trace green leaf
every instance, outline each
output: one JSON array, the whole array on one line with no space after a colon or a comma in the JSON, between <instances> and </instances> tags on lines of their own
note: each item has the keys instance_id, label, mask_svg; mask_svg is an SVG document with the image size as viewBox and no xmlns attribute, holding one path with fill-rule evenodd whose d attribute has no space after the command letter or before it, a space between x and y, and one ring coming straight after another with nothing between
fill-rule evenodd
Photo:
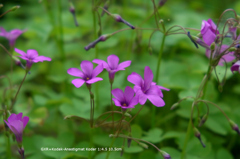
<instances>
[{"instance_id":1,"label":"green leaf","mask_svg":"<svg viewBox=\"0 0 240 159\"><path fill-rule=\"evenodd\" d=\"M233 157L230 152L223 148L222 148L218 150L217 153L216 158L219 159L233 159Z\"/></svg>"},{"instance_id":2,"label":"green leaf","mask_svg":"<svg viewBox=\"0 0 240 159\"><path fill-rule=\"evenodd\" d=\"M148 141L152 143L157 143L161 141L161 137L163 132L161 129L157 128L152 128L154 129L150 129L147 133L146 136L142 137L142 139Z\"/></svg>"}]
</instances>

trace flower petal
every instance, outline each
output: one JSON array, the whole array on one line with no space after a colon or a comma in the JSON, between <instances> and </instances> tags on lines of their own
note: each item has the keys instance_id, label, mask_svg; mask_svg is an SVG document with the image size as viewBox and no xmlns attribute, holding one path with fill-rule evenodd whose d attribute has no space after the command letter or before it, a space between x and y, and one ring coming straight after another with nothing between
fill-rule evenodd
<instances>
[{"instance_id":1,"label":"flower petal","mask_svg":"<svg viewBox=\"0 0 240 159\"><path fill-rule=\"evenodd\" d=\"M103 80L103 79L99 77L95 77L91 79L86 81L87 84L90 84Z\"/></svg>"},{"instance_id":2,"label":"flower petal","mask_svg":"<svg viewBox=\"0 0 240 159\"><path fill-rule=\"evenodd\" d=\"M114 97L121 103L121 102L125 102L125 99L124 94L122 90L118 88L114 89L113 88L112 92L111 92Z\"/></svg>"},{"instance_id":3,"label":"flower petal","mask_svg":"<svg viewBox=\"0 0 240 159\"><path fill-rule=\"evenodd\" d=\"M23 113L21 111L20 113L16 115L16 120L22 120L22 117Z\"/></svg>"},{"instance_id":4,"label":"flower petal","mask_svg":"<svg viewBox=\"0 0 240 159\"><path fill-rule=\"evenodd\" d=\"M16 52L24 57L27 57L27 54L23 51L16 48L14 49L15 51Z\"/></svg>"},{"instance_id":5,"label":"flower petal","mask_svg":"<svg viewBox=\"0 0 240 159\"><path fill-rule=\"evenodd\" d=\"M38 56L38 52L36 50L30 49L31 50L27 50L27 57L33 60L35 58Z\"/></svg>"},{"instance_id":6,"label":"flower petal","mask_svg":"<svg viewBox=\"0 0 240 159\"><path fill-rule=\"evenodd\" d=\"M142 77L138 74L134 72L128 76L127 79L128 81L132 83L141 87L141 86L143 82L143 81Z\"/></svg>"},{"instance_id":7,"label":"flower petal","mask_svg":"<svg viewBox=\"0 0 240 159\"><path fill-rule=\"evenodd\" d=\"M110 67L107 65L109 64L106 64L108 63L103 60L97 59L95 59L91 62L96 63L100 65L101 63L103 65L103 69L104 67L105 69Z\"/></svg>"},{"instance_id":8,"label":"flower petal","mask_svg":"<svg viewBox=\"0 0 240 159\"><path fill-rule=\"evenodd\" d=\"M76 87L78 88L82 86L85 82L83 79L74 79L73 81L72 79L72 84Z\"/></svg>"},{"instance_id":9,"label":"flower petal","mask_svg":"<svg viewBox=\"0 0 240 159\"><path fill-rule=\"evenodd\" d=\"M0 27L0 32L1 30L0 35L1 36L7 37L7 33L8 34L4 28L2 27Z\"/></svg>"},{"instance_id":10,"label":"flower petal","mask_svg":"<svg viewBox=\"0 0 240 159\"><path fill-rule=\"evenodd\" d=\"M35 57L32 61L36 63L37 62L50 61L51 61L51 58L43 56L37 56L39 57Z\"/></svg>"},{"instance_id":11,"label":"flower petal","mask_svg":"<svg viewBox=\"0 0 240 159\"><path fill-rule=\"evenodd\" d=\"M22 120L23 124L24 129L25 128L29 120L29 117L28 116L24 116Z\"/></svg>"},{"instance_id":12,"label":"flower petal","mask_svg":"<svg viewBox=\"0 0 240 159\"><path fill-rule=\"evenodd\" d=\"M125 70L126 67L130 66L131 62L132 61L125 61L121 63L120 63L117 68L119 70Z\"/></svg>"},{"instance_id":13,"label":"flower petal","mask_svg":"<svg viewBox=\"0 0 240 159\"><path fill-rule=\"evenodd\" d=\"M135 108L133 107L139 103L139 96L135 96L135 98L134 96L129 104L128 108Z\"/></svg>"},{"instance_id":14,"label":"flower petal","mask_svg":"<svg viewBox=\"0 0 240 159\"><path fill-rule=\"evenodd\" d=\"M22 134L24 128L23 127L23 122L19 120L16 120L10 124L12 126L8 127L13 131L16 136L16 134L19 135L17 134ZM14 129L12 129L13 126Z\"/></svg>"},{"instance_id":15,"label":"flower petal","mask_svg":"<svg viewBox=\"0 0 240 159\"><path fill-rule=\"evenodd\" d=\"M83 78L84 76L84 75L81 70L80 70L77 68L69 68L67 71L67 73L73 76L79 77Z\"/></svg>"},{"instance_id":16,"label":"flower petal","mask_svg":"<svg viewBox=\"0 0 240 159\"><path fill-rule=\"evenodd\" d=\"M92 74L92 78L95 77L103 71L103 66L104 65L100 64L97 66L96 67L93 71Z\"/></svg>"},{"instance_id":17,"label":"flower petal","mask_svg":"<svg viewBox=\"0 0 240 159\"><path fill-rule=\"evenodd\" d=\"M16 120L17 116L17 115L13 113L8 117L8 121L10 124Z\"/></svg>"},{"instance_id":18,"label":"flower petal","mask_svg":"<svg viewBox=\"0 0 240 159\"><path fill-rule=\"evenodd\" d=\"M158 107L161 107L165 105L165 103L163 99L161 98L159 97L161 96L155 95L147 95L147 97L151 102L152 104Z\"/></svg>"},{"instance_id":19,"label":"flower petal","mask_svg":"<svg viewBox=\"0 0 240 159\"><path fill-rule=\"evenodd\" d=\"M119 61L119 60L118 56L114 55L110 55L110 57L109 55L107 59L109 67L111 70L113 70L117 69Z\"/></svg>"},{"instance_id":20,"label":"flower petal","mask_svg":"<svg viewBox=\"0 0 240 159\"><path fill-rule=\"evenodd\" d=\"M232 73L234 71L239 71L240 66L239 68L240 65L240 61L238 61L232 65L231 69Z\"/></svg>"},{"instance_id":21,"label":"flower petal","mask_svg":"<svg viewBox=\"0 0 240 159\"><path fill-rule=\"evenodd\" d=\"M89 61L83 60L85 61L82 61L80 65L82 70L84 74L85 75L89 78L93 77L92 76L93 66L93 64Z\"/></svg>"},{"instance_id":22,"label":"flower petal","mask_svg":"<svg viewBox=\"0 0 240 159\"><path fill-rule=\"evenodd\" d=\"M130 103L134 95L134 91L131 87L127 86L126 87L124 93L125 101L128 103Z\"/></svg>"},{"instance_id":23,"label":"flower petal","mask_svg":"<svg viewBox=\"0 0 240 159\"><path fill-rule=\"evenodd\" d=\"M112 100L113 100L115 105L118 106L122 106L120 102L115 98L112 98Z\"/></svg>"},{"instance_id":24,"label":"flower petal","mask_svg":"<svg viewBox=\"0 0 240 159\"><path fill-rule=\"evenodd\" d=\"M153 74L152 71L149 66L146 66L144 72L144 90L145 90L149 89L152 83L153 78Z\"/></svg>"},{"instance_id":25,"label":"flower petal","mask_svg":"<svg viewBox=\"0 0 240 159\"><path fill-rule=\"evenodd\" d=\"M139 99L139 103L142 105L146 103L147 99L147 95L146 95L141 91L143 90L139 90L136 94L137 97L138 95Z\"/></svg>"}]
</instances>

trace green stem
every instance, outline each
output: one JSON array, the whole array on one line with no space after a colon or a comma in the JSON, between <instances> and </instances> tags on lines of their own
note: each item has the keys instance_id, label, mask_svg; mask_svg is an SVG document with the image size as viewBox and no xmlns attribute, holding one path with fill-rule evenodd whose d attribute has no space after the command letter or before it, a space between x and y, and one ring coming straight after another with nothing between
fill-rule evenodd
<instances>
[{"instance_id":1,"label":"green stem","mask_svg":"<svg viewBox=\"0 0 240 159\"><path fill-rule=\"evenodd\" d=\"M116 139L115 136L112 140L110 147L110 149L113 145ZM106 159L108 159L111 151L108 151L106 157Z\"/></svg>"},{"instance_id":2,"label":"green stem","mask_svg":"<svg viewBox=\"0 0 240 159\"><path fill-rule=\"evenodd\" d=\"M111 105L112 117L112 123L113 133L114 131L114 114L113 110L114 112L113 107L112 95L111 91L112 93L112 82L110 82L110 88L111 86L110 90L111 88L110 95L111 100L110 98L111 101Z\"/></svg>"},{"instance_id":3,"label":"green stem","mask_svg":"<svg viewBox=\"0 0 240 159\"><path fill-rule=\"evenodd\" d=\"M94 131L93 133L93 128L91 128L89 138L90 136L90 147L94 147L93 140L93 135ZM93 158L92 157L92 151L89 151L88 156L89 159Z\"/></svg>"},{"instance_id":4,"label":"green stem","mask_svg":"<svg viewBox=\"0 0 240 159\"><path fill-rule=\"evenodd\" d=\"M187 128L187 132L184 142L183 150L181 154L181 159L185 159L186 149L187 145L191 132L191 120L189 120L188 127Z\"/></svg>"},{"instance_id":5,"label":"green stem","mask_svg":"<svg viewBox=\"0 0 240 159\"><path fill-rule=\"evenodd\" d=\"M159 70L160 70L161 63L162 53L163 55L163 50L165 42L166 36L167 35L163 34L162 42L160 47L160 51L159 52L157 65L156 72L156 83L158 83L158 80L160 72ZM155 124L154 124L155 122L156 108L154 105L152 112L152 116L151 127L153 128Z\"/></svg>"},{"instance_id":6,"label":"green stem","mask_svg":"<svg viewBox=\"0 0 240 159\"><path fill-rule=\"evenodd\" d=\"M58 13L59 29L59 37L58 44L60 51L62 61L66 60L65 59L65 55L63 41L63 34L62 19L62 7L61 0L57 0L58 4Z\"/></svg>"},{"instance_id":7,"label":"green stem","mask_svg":"<svg viewBox=\"0 0 240 159\"><path fill-rule=\"evenodd\" d=\"M23 83L25 80L28 73L28 71L26 71L25 75L20 85L14 98L11 105L10 110L12 109L16 101L18 95Z\"/></svg>"}]
</instances>

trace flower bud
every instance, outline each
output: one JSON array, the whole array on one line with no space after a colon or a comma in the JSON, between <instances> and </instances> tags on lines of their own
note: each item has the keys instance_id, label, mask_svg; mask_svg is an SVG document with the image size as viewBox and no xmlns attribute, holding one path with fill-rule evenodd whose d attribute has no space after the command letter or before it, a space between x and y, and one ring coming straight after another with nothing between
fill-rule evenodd
<instances>
[{"instance_id":1,"label":"flower bud","mask_svg":"<svg viewBox=\"0 0 240 159\"><path fill-rule=\"evenodd\" d=\"M213 42L210 47L211 50L215 50L215 44L216 46L215 42Z\"/></svg>"},{"instance_id":2,"label":"flower bud","mask_svg":"<svg viewBox=\"0 0 240 159\"><path fill-rule=\"evenodd\" d=\"M200 119L199 126L200 128L206 121L208 117L208 114L206 114Z\"/></svg>"},{"instance_id":3,"label":"flower bud","mask_svg":"<svg viewBox=\"0 0 240 159\"><path fill-rule=\"evenodd\" d=\"M190 39L194 44L196 47L197 49L198 47L198 45L196 44L198 44L203 47L207 49L210 49L208 45L203 41L199 38L200 37L190 35L190 32L187 33L189 34L187 34Z\"/></svg>"},{"instance_id":4,"label":"flower bud","mask_svg":"<svg viewBox=\"0 0 240 159\"><path fill-rule=\"evenodd\" d=\"M108 40L106 39L110 38L111 34L107 34L100 36L100 37L91 43L89 44L85 47L83 48L87 51L90 49L95 47L95 46L98 42Z\"/></svg>"},{"instance_id":5,"label":"flower bud","mask_svg":"<svg viewBox=\"0 0 240 159\"><path fill-rule=\"evenodd\" d=\"M3 6L3 4L0 4L0 8L4 7Z\"/></svg>"},{"instance_id":6,"label":"flower bud","mask_svg":"<svg viewBox=\"0 0 240 159\"><path fill-rule=\"evenodd\" d=\"M171 156L167 153L164 151L160 150L160 152L164 158L165 159L171 159Z\"/></svg>"},{"instance_id":7,"label":"flower bud","mask_svg":"<svg viewBox=\"0 0 240 159\"><path fill-rule=\"evenodd\" d=\"M122 156L124 152L124 147L122 146L120 155L122 158Z\"/></svg>"},{"instance_id":8,"label":"flower bud","mask_svg":"<svg viewBox=\"0 0 240 159\"><path fill-rule=\"evenodd\" d=\"M240 136L240 131L238 125L234 122L231 120L229 120L229 122L233 130L235 130Z\"/></svg>"},{"instance_id":9,"label":"flower bud","mask_svg":"<svg viewBox=\"0 0 240 159\"><path fill-rule=\"evenodd\" d=\"M194 128L194 134L199 140L204 148L206 147L202 140L201 139L201 134L197 128L195 126Z\"/></svg>"},{"instance_id":10,"label":"flower bud","mask_svg":"<svg viewBox=\"0 0 240 159\"><path fill-rule=\"evenodd\" d=\"M22 159L24 159L24 148L22 147L21 146L18 150L19 153Z\"/></svg>"},{"instance_id":11,"label":"flower bud","mask_svg":"<svg viewBox=\"0 0 240 159\"><path fill-rule=\"evenodd\" d=\"M142 147L146 149L148 149L148 145L144 143L141 142L137 143Z\"/></svg>"},{"instance_id":12,"label":"flower bud","mask_svg":"<svg viewBox=\"0 0 240 159\"><path fill-rule=\"evenodd\" d=\"M11 11L14 11L20 8L20 6L18 5L13 7L12 6Z\"/></svg>"},{"instance_id":13,"label":"flower bud","mask_svg":"<svg viewBox=\"0 0 240 159\"><path fill-rule=\"evenodd\" d=\"M149 45L148 50L150 55L152 55L152 47L150 46Z\"/></svg>"},{"instance_id":14,"label":"flower bud","mask_svg":"<svg viewBox=\"0 0 240 159\"><path fill-rule=\"evenodd\" d=\"M236 36L239 37L240 33L240 26L237 26Z\"/></svg>"},{"instance_id":15,"label":"flower bud","mask_svg":"<svg viewBox=\"0 0 240 159\"><path fill-rule=\"evenodd\" d=\"M131 28L131 29L135 29L135 27L128 22L121 18L123 17L119 16L121 15L115 14L110 15L118 22L121 22L125 24Z\"/></svg>"},{"instance_id":16,"label":"flower bud","mask_svg":"<svg viewBox=\"0 0 240 159\"><path fill-rule=\"evenodd\" d=\"M109 2L111 1L107 0L105 3L103 8L106 10L108 10L109 6ZM104 9L101 14L101 16L103 16L105 12Z\"/></svg>"},{"instance_id":17,"label":"flower bud","mask_svg":"<svg viewBox=\"0 0 240 159\"><path fill-rule=\"evenodd\" d=\"M159 5L161 7L168 1L166 0L160 0Z\"/></svg>"},{"instance_id":18,"label":"flower bud","mask_svg":"<svg viewBox=\"0 0 240 159\"><path fill-rule=\"evenodd\" d=\"M174 103L170 109L172 110L176 108L179 104L180 103L175 103L175 105Z\"/></svg>"},{"instance_id":19,"label":"flower bud","mask_svg":"<svg viewBox=\"0 0 240 159\"><path fill-rule=\"evenodd\" d=\"M70 7L69 10L70 12L73 16L75 25L78 26L79 26L78 22L77 21L75 12L75 8L72 2L70 0L69 2Z\"/></svg>"}]
</instances>

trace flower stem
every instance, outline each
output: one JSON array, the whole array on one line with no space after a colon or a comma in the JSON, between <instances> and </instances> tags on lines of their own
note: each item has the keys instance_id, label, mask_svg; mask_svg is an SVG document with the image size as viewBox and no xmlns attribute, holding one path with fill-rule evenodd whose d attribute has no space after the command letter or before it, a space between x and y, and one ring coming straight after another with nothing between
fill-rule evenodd
<instances>
[{"instance_id":1,"label":"flower stem","mask_svg":"<svg viewBox=\"0 0 240 159\"><path fill-rule=\"evenodd\" d=\"M111 88L110 95L111 104L112 118L112 123L113 133L114 131L114 112L113 107L112 96L112 92L111 94L112 90L112 82L110 82L110 88L111 86L110 90Z\"/></svg>"},{"instance_id":2,"label":"flower stem","mask_svg":"<svg viewBox=\"0 0 240 159\"><path fill-rule=\"evenodd\" d=\"M62 61L66 60L65 59L65 55L63 41L63 34L62 19L62 5L61 0L57 0L58 6L58 14L59 30L59 36L58 43L60 51Z\"/></svg>"},{"instance_id":3,"label":"flower stem","mask_svg":"<svg viewBox=\"0 0 240 159\"><path fill-rule=\"evenodd\" d=\"M131 121L130 119L129 124L140 112L144 106L143 104L142 106L139 110L135 115L132 119L131 117Z\"/></svg>"},{"instance_id":4,"label":"flower stem","mask_svg":"<svg viewBox=\"0 0 240 159\"><path fill-rule=\"evenodd\" d=\"M157 84L158 82L158 80L160 72L159 70L160 70L161 63L162 53L163 55L163 50L165 42L166 36L167 35L163 34L162 42L161 44L159 53L158 58L157 66L156 71L156 80L155 80ZM151 126L153 128L155 124L154 125L155 121L156 109L156 107L153 107L152 113L152 117Z\"/></svg>"},{"instance_id":5,"label":"flower stem","mask_svg":"<svg viewBox=\"0 0 240 159\"><path fill-rule=\"evenodd\" d=\"M23 83L25 80L28 73L27 70L25 74L25 75L20 85L14 98L12 101L12 103L10 109L10 111L13 107L16 101L18 95Z\"/></svg>"},{"instance_id":6,"label":"flower stem","mask_svg":"<svg viewBox=\"0 0 240 159\"><path fill-rule=\"evenodd\" d=\"M110 149L113 145L116 139L115 136L112 140L110 147ZM106 157L106 159L108 159L111 151L108 151Z\"/></svg>"}]
</instances>

